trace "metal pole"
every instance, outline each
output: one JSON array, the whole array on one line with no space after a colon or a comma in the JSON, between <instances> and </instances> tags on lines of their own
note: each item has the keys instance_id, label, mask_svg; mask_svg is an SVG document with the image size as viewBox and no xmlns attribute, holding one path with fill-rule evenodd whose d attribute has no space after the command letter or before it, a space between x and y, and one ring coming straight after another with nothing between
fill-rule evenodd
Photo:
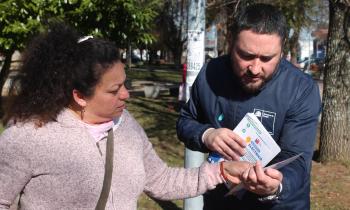
<instances>
[{"instance_id":1,"label":"metal pole","mask_svg":"<svg viewBox=\"0 0 350 210\"><path fill-rule=\"evenodd\" d=\"M188 42L187 51L187 63L186 86L186 102L190 97L190 90L194 81L198 74L201 68L204 63L205 53L204 55L205 19L205 0L189 0L188 11L188 27L187 38ZM204 159L204 154L199 152L193 151L186 148L185 151L185 167L188 168L196 167L200 166ZM198 210L203 209L203 199L202 195L197 197L184 200L184 210Z\"/></svg>"}]
</instances>

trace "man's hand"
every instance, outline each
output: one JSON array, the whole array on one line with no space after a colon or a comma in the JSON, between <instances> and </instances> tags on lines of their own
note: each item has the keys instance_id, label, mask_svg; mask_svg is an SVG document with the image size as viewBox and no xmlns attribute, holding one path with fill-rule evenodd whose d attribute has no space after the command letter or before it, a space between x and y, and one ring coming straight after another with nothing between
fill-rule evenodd
<instances>
[{"instance_id":1,"label":"man's hand","mask_svg":"<svg viewBox=\"0 0 350 210\"><path fill-rule=\"evenodd\" d=\"M245 152L246 142L231 130L226 128L224 128L212 129L214 128L207 130L205 134L203 136L203 142L209 150L216 152L217 152L222 155L225 159L230 160L239 160L239 158L245 154Z\"/></svg>"},{"instance_id":2,"label":"man's hand","mask_svg":"<svg viewBox=\"0 0 350 210\"><path fill-rule=\"evenodd\" d=\"M283 177L282 173L275 169L271 169L271 168L264 170L262 167L260 162L258 161L255 166L251 167L245 171L242 175L242 181L246 189L252 192L262 196L265 196L274 194L278 189L279 185L282 181Z\"/></svg>"},{"instance_id":3,"label":"man's hand","mask_svg":"<svg viewBox=\"0 0 350 210\"><path fill-rule=\"evenodd\" d=\"M225 161L223 164L223 172L227 179L232 183L236 185L237 185L242 182L241 181L242 174L247 170L252 167L252 164L248 162L244 161Z\"/></svg>"}]
</instances>

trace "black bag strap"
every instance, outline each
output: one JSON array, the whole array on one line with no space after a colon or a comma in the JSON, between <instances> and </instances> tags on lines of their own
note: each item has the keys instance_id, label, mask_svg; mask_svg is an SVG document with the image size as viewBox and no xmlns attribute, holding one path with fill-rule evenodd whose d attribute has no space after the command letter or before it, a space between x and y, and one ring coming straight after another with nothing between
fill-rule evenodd
<instances>
[{"instance_id":1,"label":"black bag strap","mask_svg":"<svg viewBox=\"0 0 350 210\"><path fill-rule=\"evenodd\" d=\"M104 177L102 190L96 207L96 210L104 210L107 202L111 186L112 175L113 171L113 161L114 147L113 132L113 128L111 128L108 132L106 151L105 171Z\"/></svg>"}]
</instances>

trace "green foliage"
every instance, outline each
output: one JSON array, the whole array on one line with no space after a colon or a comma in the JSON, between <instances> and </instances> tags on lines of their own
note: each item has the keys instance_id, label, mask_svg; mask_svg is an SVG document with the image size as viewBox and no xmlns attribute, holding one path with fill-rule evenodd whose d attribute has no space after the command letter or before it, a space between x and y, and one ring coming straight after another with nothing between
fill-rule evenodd
<instances>
[{"instance_id":1,"label":"green foliage","mask_svg":"<svg viewBox=\"0 0 350 210\"><path fill-rule=\"evenodd\" d=\"M40 26L40 16L38 15L39 11L38 7L34 5L33 1L29 3L25 3L25 1L15 0L7 0L0 3L0 52L4 52L13 49L22 49L27 39L35 33L37 32Z\"/></svg>"},{"instance_id":2,"label":"green foliage","mask_svg":"<svg viewBox=\"0 0 350 210\"><path fill-rule=\"evenodd\" d=\"M89 29L93 33L101 35L116 42L119 47L126 47L130 44L148 44L154 41L154 37L150 32L154 21L153 21L157 14L156 9L159 5L160 0L107 0L91 0L89 4L85 3L82 7L83 15L79 14L73 16L75 20L79 20L78 25L82 25L85 29Z\"/></svg>"},{"instance_id":3,"label":"green foliage","mask_svg":"<svg viewBox=\"0 0 350 210\"><path fill-rule=\"evenodd\" d=\"M186 39L183 35L187 21L187 15L185 11L187 10L187 0L166 0L162 5L161 9L156 19L156 23L158 27L156 31L158 38L158 42L154 47L158 49L167 49L171 51L174 57L175 64L179 66L181 63L181 58L184 42L185 44Z\"/></svg>"},{"instance_id":4,"label":"green foliage","mask_svg":"<svg viewBox=\"0 0 350 210\"><path fill-rule=\"evenodd\" d=\"M280 0L278 1L273 1L275 6L279 7L286 17L288 25L290 28L296 31L300 31L301 27L305 27L310 25L311 21L311 17L314 13L313 9L315 5L317 2L314 0L300 0L286 1Z\"/></svg>"},{"instance_id":5,"label":"green foliage","mask_svg":"<svg viewBox=\"0 0 350 210\"><path fill-rule=\"evenodd\" d=\"M125 48L131 44L138 45L143 44L147 45L155 40L154 36L150 32L160 4L161 0L25 0L0 0L0 55L5 57L0 74L0 93L8 75L12 56L14 50L22 50L30 38L46 27L51 21L61 20L75 27L81 32L85 34L91 34L104 37L114 41L121 48ZM0 99L0 106L1 108L1 97ZM0 116L2 112L0 108Z\"/></svg>"},{"instance_id":6,"label":"green foliage","mask_svg":"<svg viewBox=\"0 0 350 210\"><path fill-rule=\"evenodd\" d=\"M29 37L36 33L53 20L63 20L78 28L81 32L99 35L114 41L121 47L126 47L129 43L138 44L148 44L154 41L154 36L149 32L153 25L153 21L157 14L156 11L160 4L161 0L49 0L33 0L29 1L15 0L5 0L0 3L0 52L11 48L18 49L22 49Z\"/></svg>"},{"instance_id":7,"label":"green foliage","mask_svg":"<svg viewBox=\"0 0 350 210\"><path fill-rule=\"evenodd\" d=\"M274 5L282 11L286 17L287 22L290 33L291 31L292 37L286 42L285 55L290 51L294 53L297 47L299 35L302 27L309 27L316 15L317 10L320 8L316 7L322 5L322 1L310 0L288 0L290 1L282 0L238 0L234 1L228 0L208 0L208 15L207 20L209 24L216 19L222 14L226 14L226 27L229 28L237 12L249 5L256 3L266 3Z\"/></svg>"}]
</instances>

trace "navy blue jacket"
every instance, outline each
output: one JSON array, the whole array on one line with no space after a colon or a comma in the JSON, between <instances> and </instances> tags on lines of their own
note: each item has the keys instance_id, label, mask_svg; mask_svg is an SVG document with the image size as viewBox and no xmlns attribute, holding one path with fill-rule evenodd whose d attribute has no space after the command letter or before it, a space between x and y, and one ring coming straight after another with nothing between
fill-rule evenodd
<instances>
[{"instance_id":1,"label":"navy blue jacket","mask_svg":"<svg viewBox=\"0 0 350 210\"><path fill-rule=\"evenodd\" d=\"M280 147L281 151L271 163L277 162L302 152L302 157L279 170L283 173L283 190L279 201L263 203L257 200L258 196L246 191L242 196L222 198L227 191L223 186L206 194L205 205L209 206L210 202L214 202L213 209L239 209L246 210L250 209L289 210L301 210L310 209L310 173L319 113L321 109L321 104L318 86L311 77L305 74L287 61L283 59L271 80L264 85L258 93L249 94L243 90L233 72L230 58L226 55L212 60L202 68L191 88L191 97L181 111L177 124L177 133L179 138L189 149L204 152L209 152L201 139L203 132L210 127L218 128L222 127L233 129L248 112L255 113Z\"/></svg>"}]
</instances>

